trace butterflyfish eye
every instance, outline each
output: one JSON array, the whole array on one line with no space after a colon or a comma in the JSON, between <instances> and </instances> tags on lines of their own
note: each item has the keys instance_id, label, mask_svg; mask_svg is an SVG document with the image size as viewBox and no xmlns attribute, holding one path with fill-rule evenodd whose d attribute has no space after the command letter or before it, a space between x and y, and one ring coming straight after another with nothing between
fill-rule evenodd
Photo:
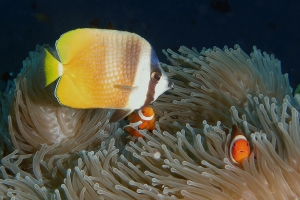
<instances>
[{"instance_id":1,"label":"butterflyfish eye","mask_svg":"<svg viewBox=\"0 0 300 200\"><path fill-rule=\"evenodd\" d=\"M151 78L157 80L155 81L159 81L161 77L161 74L158 72L154 72L151 74Z\"/></svg>"}]
</instances>

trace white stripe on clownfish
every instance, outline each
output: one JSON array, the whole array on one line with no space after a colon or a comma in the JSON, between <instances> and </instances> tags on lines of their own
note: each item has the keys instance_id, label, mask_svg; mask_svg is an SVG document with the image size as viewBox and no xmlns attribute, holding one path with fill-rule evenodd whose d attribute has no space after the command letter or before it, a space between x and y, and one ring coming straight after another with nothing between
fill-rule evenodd
<instances>
[{"instance_id":1,"label":"white stripe on clownfish","mask_svg":"<svg viewBox=\"0 0 300 200\"><path fill-rule=\"evenodd\" d=\"M142 110L141 108L138 112L139 116L142 120L152 120L154 116L154 114L148 117L147 117L144 115L143 114L141 110ZM124 127L128 127L129 126L135 129L138 129L138 126L142 124L143 123L141 120L137 122L132 122L126 126Z\"/></svg>"},{"instance_id":2,"label":"white stripe on clownfish","mask_svg":"<svg viewBox=\"0 0 300 200\"><path fill-rule=\"evenodd\" d=\"M146 120L152 120L154 116L154 115L148 117L143 115L142 110L141 108L138 112L139 115L141 119Z\"/></svg>"}]
</instances>

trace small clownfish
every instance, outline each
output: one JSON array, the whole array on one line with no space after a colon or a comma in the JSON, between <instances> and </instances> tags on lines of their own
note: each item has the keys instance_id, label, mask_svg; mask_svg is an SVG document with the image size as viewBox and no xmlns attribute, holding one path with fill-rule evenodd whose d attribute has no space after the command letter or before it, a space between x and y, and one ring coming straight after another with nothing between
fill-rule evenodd
<instances>
[{"instance_id":1,"label":"small clownfish","mask_svg":"<svg viewBox=\"0 0 300 200\"><path fill-rule=\"evenodd\" d=\"M155 129L155 125L154 123L155 119L155 115L154 111L151 107L147 106L129 115L130 124L126 126L125 127L124 129L132 136L139 137L143 137L144 139L144 136L140 134L138 130L141 129L146 129L151 131Z\"/></svg>"},{"instance_id":2,"label":"small clownfish","mask_svg":"<svg viewBox=\"0 0 300 200\"><path fill-rule=\"evenodd\" d=\"M59 58L57 59L47 50L45 49L44 69L46 81L46 86L58 79L54 93L55 97L61 105L81 109L102 108L117 109L111 117L109 122L115 122L121 120L135 110L154 102L162 93L173 87L173 83L170 81L161 67L155 52L149 43L143 38L136 34L123 31L84 28L82 29L76 29L63 34L56 42L56 50Z\"/></svg>"},{"instance_id":3,"label":"small clownfish","mask_svg":"<svg viewBox=\"0 0 300 200\"><path fill-rule=\"evenodd\" d=\"M250 154L251 153L249 143L244 134L237 126L238 125L234 124L232 126L231 138L229 144L229 154L231 161L237 164L241 164L243 160L243 159L247 158Z\"/></svg>"}]
</instances>

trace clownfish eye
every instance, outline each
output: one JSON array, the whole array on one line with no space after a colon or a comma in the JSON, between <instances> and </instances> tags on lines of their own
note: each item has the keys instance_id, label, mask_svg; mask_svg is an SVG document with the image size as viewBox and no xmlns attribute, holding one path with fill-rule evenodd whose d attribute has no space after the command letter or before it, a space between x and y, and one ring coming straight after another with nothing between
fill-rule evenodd
<instances>
[{"instance_id":1,"label":"clownfish eye","mask_svg":"<svg viewBox=\"0 0 300 200\"><path fill-rule=\"evenodd\" d=\"M151 78L157 80L155 81L159 81L161 77L161 74L158 72L154 72L151 74Z\"/></svg>"}]
</instances>

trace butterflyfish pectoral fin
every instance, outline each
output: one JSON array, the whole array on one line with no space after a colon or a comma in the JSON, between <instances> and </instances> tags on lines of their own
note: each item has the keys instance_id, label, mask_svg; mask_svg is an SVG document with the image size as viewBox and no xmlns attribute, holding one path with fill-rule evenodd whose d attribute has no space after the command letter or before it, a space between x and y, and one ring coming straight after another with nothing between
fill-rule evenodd
<instances>
[{"instance_id":1,"label":"butterflyfish pectoral fin","mask_svg":"<svg viewBox=\"0 0 300 200\"><path fill-rule=\"evenodd\" d=\"M116 110L111 117L109 121L110 123L115 122L117 122L123 119L131 113L134 111L130 109L119 109L121 110Z\"/></svg>"},{"instance_id":2,"label":"butterflyfish pectoral fin","mask_svg":"<svg viewBox=\"0 0 300 200\"><path fill-rule=\"evenodd\" d=\"M114 87L124 90L133 91L133 90L137 90L138 88L138 86L134 86L122 85L114 85Z\"/></svg>"},{"instance_id":3,"label":"butterflyfish pectoral fin","mask_svg":"<svg viewBox=\"0 0 300 200\"><path fill-rule=\"evenodd\" d=\"M58 101L61 105L64 105L69 107L81 109L88 108L90 107L89 103L85 97L75 84L73 80L68 76L66 75L62 75L64 76L61 76L57 84L55 91L55 95Z\"/></svg>"},{"instance_id":4,"label":"butterflyfish pectoral fin","mask_svg":"<svg viewBox=\"0 0 300 200\"><path fill-rule=\"evenodd\" d=\"M44 47L45 52L44 67L45 77L46 81L45 86L47 86L53 82L60 76L62 75L62 71L63 67L61 63L46 49Z\"/></svg>"}]
</instances>

